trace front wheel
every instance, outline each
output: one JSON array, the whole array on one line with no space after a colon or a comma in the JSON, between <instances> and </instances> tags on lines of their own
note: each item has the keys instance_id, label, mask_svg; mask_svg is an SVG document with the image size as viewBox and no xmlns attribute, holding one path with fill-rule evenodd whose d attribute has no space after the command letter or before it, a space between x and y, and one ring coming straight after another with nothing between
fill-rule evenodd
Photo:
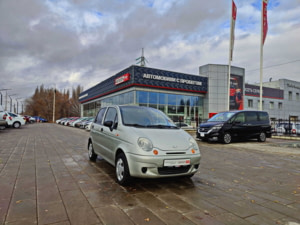
<instances>
[{"instance_id":1,"label":"front wheel","mask_svg":"<svg viewBox=\"0 0 300 225\"><path fill-rule=\"evenodd\" d=\"M16 128L20 128L21 125L20 122L15 122L14 124L13 122L13 127Z\"/></svg>"},{"instance_id":2,"label":"front wheel","mask_svg":"<svg viewBox=\"0 0 300 225\"><path fill-rule=\"evenodd\" d=\"M265 142L266 140L266 134L263 132L261 132L258 137L258 141L261 142Z\"/></svg>"},{"instance_id":3,"label":"front wheel","mask_svg":"<svg viewBox=\"0 0 300 225\"><path fill-rule=\"evenodd\" d=\"M125 153L121 153L117 155L116 159L115 172L116 172L117 182L122 185L125 185L129 183L131 177L130 176L127 160L125 155L123 154Z\"/></svg>"},{"instance_id":4,"label":"front wheel","mask_svg":"<svg viewBox=\"0 0 300 225\"><path fill-rule=\"evenodd\" d=\"M93 147L92 142L89 142L88 149L88 154L90 161L96 161L97 157L97 155L94 151Z\"/></svg>"},{"instance_id":5,"label":"front wheel","mask_svg":"<svg viewBox=\"0 0 300 225\"><path fill-rule=\"evenodd\" d=\"M224 144L228 144L231 143L232 139L231 134L229 133L225 133L223 136L222 141Z\"/></svg>"}]
</instances>

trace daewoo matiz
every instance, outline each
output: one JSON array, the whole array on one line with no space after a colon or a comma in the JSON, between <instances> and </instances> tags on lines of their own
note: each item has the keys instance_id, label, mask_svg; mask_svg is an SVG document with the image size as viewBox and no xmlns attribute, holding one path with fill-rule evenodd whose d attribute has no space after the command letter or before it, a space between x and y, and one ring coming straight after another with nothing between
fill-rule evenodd
<instances>
[{"instance_id":1,"label":"daewoo matiz","mask_svg":"<svg viewBox=\"0 0 300 225\"><path fill-rule=\"evenodd\" d=\"M179 128L162 112L156 109L152 108L136 106L109 106L100 109L92 125L90 135L88 142L88 153L90 161L95 161L98 155L115 167L115 171L118 183L124 185L128 183L131 177L154 178L176 176L193 176L197 171L199 167L201 155L198 145L192 136L185 131Z\"/></svg>"}]
</instances>

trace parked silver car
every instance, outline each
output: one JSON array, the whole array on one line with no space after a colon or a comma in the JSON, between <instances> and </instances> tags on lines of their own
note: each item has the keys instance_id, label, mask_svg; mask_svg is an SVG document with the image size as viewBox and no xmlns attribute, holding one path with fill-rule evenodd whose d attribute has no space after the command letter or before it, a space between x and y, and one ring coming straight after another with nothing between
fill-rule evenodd
<instances>
[{"instance_id":1,"label":"parked silver car","mask_svg":"<svg viewBox=\"0 0 300 225\"><path fill-rule=\"evenodd\" d=\"M193 176L197 171L199 167L201 155L197 142L185 131L179 128L162 112L153 108L134 106L108 106L100 109L91 128L90 136L88 142L88 153L90 161L95 161L98 155L114 166L118 183L124 185L128 183L131 177L152 178L176 176Z\"/></svg>"}]
</instances>

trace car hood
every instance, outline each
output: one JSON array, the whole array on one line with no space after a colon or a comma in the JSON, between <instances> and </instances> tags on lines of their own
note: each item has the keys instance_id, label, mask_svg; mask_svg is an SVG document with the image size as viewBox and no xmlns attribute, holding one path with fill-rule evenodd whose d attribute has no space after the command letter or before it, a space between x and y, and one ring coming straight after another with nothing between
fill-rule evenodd
<instances>
[{"instance_id":1,"label":"car hood","mask_svg":"<svg viewBox=\"0 0 300 225\"><path fill-rule=\"evenodd\" d=\"M201 129L202 128L209 128L219 124L223 124L226 122L205 122L207 123L202 123L199 125Z\"/></svg>"},{"instance_id":2,"label":"car hood","mask_svg":"<svg viewBox=\"0 0 300 225\"><path fill-rule=\"evenodd\" d=\"M177 151L187 150L188 149L190 145L189 138L192 138L191 137L187 132L180 129L146 129L132 128L139 137L145 137L151 140L153 144L153 147L164 151L168 151L172 150Z\"/></svg>"}]
</instances>

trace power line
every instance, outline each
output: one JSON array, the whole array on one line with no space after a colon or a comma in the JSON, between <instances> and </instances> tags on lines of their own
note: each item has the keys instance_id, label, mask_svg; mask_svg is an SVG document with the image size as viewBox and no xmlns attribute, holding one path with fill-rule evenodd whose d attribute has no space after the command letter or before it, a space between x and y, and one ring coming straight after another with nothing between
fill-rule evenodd
<instances>
[{"instance_id":1,"label":"power line","mask_svg":"<svg viewBox=\"0 0 300 225\"><path fill-rule=\"evenodd\" d=\"M298 60L291 61L284 63L271 65L269 66L263 67L263 69L272 68L270 67L275 67L288 64L296 62L299 62L300 60L300 59L296 59ZM246 72L250 72L259 70L259 67L258 69L249 70Z\"/></svg>"}]
</instances>

